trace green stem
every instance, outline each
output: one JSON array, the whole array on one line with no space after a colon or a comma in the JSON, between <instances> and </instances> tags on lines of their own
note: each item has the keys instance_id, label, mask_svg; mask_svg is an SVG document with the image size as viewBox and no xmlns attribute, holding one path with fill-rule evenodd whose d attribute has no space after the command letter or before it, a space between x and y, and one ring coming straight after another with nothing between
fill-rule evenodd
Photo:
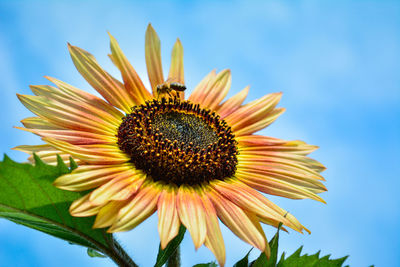
<instances>
[{"instance_id":1,"label":"green stem","mask_svg":"<svg viewBox=\"0 0 400 267\"><path fill-rule=\"evenodd\" d=\"M138 266L131 258L113 236L110 238L106 238L106 240L110 248L109 250L103 252L108 256L108 257L114 261L117 266L122 267L138 267Z\"/></svg>"},{"instance_id":2,"label":"green stem","mask_svg":"<svg viewBox=\"0 0 400 267\"><path fill-rule=\"evenodd\" d=\"M170 257L167 262L167 267L179 267L181 266L180 257L180 247L178 246L175 251Z\"/></svg>"}]
</instances>

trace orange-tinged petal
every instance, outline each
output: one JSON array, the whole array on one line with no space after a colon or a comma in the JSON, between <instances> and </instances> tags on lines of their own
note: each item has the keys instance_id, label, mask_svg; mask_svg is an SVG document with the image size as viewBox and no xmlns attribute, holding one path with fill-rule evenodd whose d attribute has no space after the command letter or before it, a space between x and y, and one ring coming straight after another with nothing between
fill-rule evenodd
<instances>
[{"instance_id":1,"label":"orange-tinged petal","mask_svg":"<svg viewBox=\"0 0 400 267\"><path fill-rule=\"evenodd\" d=\"M124 83L125 88L128 93L133 100L138 105L145 103L145 101L149 100L152 98L151 94L147 91L140 78L121 50L119 45L114 37L109 33L110 39L110 45L112 53L110 57L115 65L117 66L121 73Z\"/></svg>"},{"instance_id":2,"label":"orange-tinged petal","mask_svg":"<svg viewBox=\"0 0 400 267\"><path fill-rule=\"evenodd\" d=\"M171 58L171 63L168 78L169 80L183 84L185 83L184 78L184 74L183 53L183 47L179 39L180 38L178 38L173 48Z\"/></svg>"},{"instance_id":3,"label":"orange-tinged petal","mask_svg":"<svg viewBox=\"0 0 400 267\"><path fill-rule=\"evenodd\" d=\"M220 105L221 106L217 108L217 111L221 118L224 118L236 111L236 110L240 108L241 105L245 99L247 95L249 90L249 86L247 86L241 91Z\"/></svg>"},{"instance_id":4,"label":"orange-tinged petal","mask_svg":"<svg viewBox=\"0 0 400 267\"><path fill-rule=\"evenodd\" d=\"M163 74L161 58L161 44L158 36L153 27L149 24L146 31L145 40L145 55L148 74L150 82L152 89L153 95L156 95L156 87L164 82L164 78Z\"/></svg>"},{"instance_id":5,"label":"orange-tinged petal","mask_svg":"<svg viewBox=\"0 0 400 267\"><path fill-rule=\"evenodd\" d=\"M102 206L93 205L89 200L89 194L86 195L74 201L71 205L69 209L70 213L72 216L81 217L86 217L96 215L99 211L101 207Z\"/></svg>"},{"instance_id":6,"label":"orange-tinged petal","mask_svg":"<svg viewBox=\"0 0 400 267\"><path fill-rule=\"evenodd\" d=\"M71 57L76 67L81 74L91 86L99 92L109 103L122 110L126 113L129 113L131 109L135 104L133 100L130 96L126 91L122 83L119 82L115 79L109 74L101 68L95 59L91 54L84 50L75 46L68 45Z\"/></svg>"},{"instance_id":7,"label":"orange-tinged petal","mask_svg":"<svg viewBox=\"0 0 400 267\"><path fill-rule=\"evenodd\" d=\"M238 206L245 210L249 210L251 214L256 214L260 218L267 220L271 219L277 221L279 221L297 231L301 231L301 229L297 229L288 219L283 216L287 213L281 209L266 198L258 192L250 187L242 183L235 179L232 179L226 182L222 181L216 181L212 183L213 188L226 198L234 203Z\"/></svg>"},{"instance_id":8,"label":"orange-tinged petal","mask_svg":"<svg viewBox=\"0 0 400 267\"><path fill-rule=\"evenodd\" d=\"M204 194L201 199L203 204L206 215L207 234L204 245L211 250L215 256L220 266L222 267L224 266L226 257L225 252L225 247L224 242L220 228L216 211L210 199Z\"/></svg>"},{"instance_id":9,"label":"orange-tinged petal","mask_svg":"<svg viewBox=\"0 0 400 267\"><path fill-rule=\"evenodd\" d=\"M109 166L105 165L88 165L80 166L68 174L63 175L56 179L53 184L57 187L61 189L72 191L83 191L91 189L99 186L106 183L122 173L129 172L135 167L131 164L127 163L114 166L114 165Z\"/></svg>"},{"instance_id":10,"label":"orange-tinged petal","mask_svg":"<svg viewBox=\"0 0 400 267\"><path fill-rule=\"evenodd\" d=\"M295 184L287 182L280 180L266 179L263 175L258 173L252 169L241 168L237 170L235 175L238 179L251 187L268 194L281 196L286 198L299 199L310 198L321 202L326 203L323 199L311 191L304 187L295 185ZM242 172L242 169L246 173L252 173L252 175L247 175Z\"/></svg>"},{"instance_id":11,"label":"orange-tinged petal","mask_svg":"<svg viewBox=\"0 0 400 267\"><path fill-rule=\"evenodd\" d=\"M265 161L278 162L289 165L294 164L296 165L299 164L311 169L317 172L321 172L326 169L321 163L315 160L304 155L295 154L291 153L275 151L272 151L268 149L264 149L263 147L258 148L256 147L239 147L239 153L244 157L262 157Z\"/></svg>"},{"instance_id":12,"label":"orange-tinged petal","mask_svg":"<svg viewBox=\"0 0 400 267\"><path fill-rule=\"evenodd\" d=\"M184 78L184 74L183 53L183 47L179 39L180 38L178 38L173 48L171 56L171 63L168 77L168 81L172 82L176 82L181 84L185 84ZM180 92L178 92L180 99L184 99L185 97L184 91Z\"/></svg>"},{"instance_id":13,"label":"orange-tinged petal","mask_svg":"<svg viewBox=\"0 0 400 267\"><path fill-rule=\"evenodd\" d=\"M241 107L231 114L224 119L229 123L233 130L237 130L243 128L247 126L255 123L265 118L276 106L279 102L281 98L282 93L274 93L263 96L262 98L253 101Z\"/></svg>"},{"instance_id":14,"label":"orange-tinged petal","mask_svg":"<svg viewBox=\"0 0 400 267\"><path fill-rule=\"evenodd\" d=\"M258 148L259 147L267 147L274 146L283 145L287 143L287 141L271 137L258 135L243 135L235 138L238 143L238 147L240 148L244 148L249 149L252 147L256 147L257 150Z\"/></svg>"},{"instance_id":15,"label":"orange-tinged petal","mask_svg":"<svg viewBox=\"0 0 400 267\"><path fill-rule=\"evenodd\" d=\"M260 229L255 225L253 216L250 218L245 211L227 199L222 196L217 192L213 190L207 194L212 201L217 212L218 216L225 225L235 234L244 241L257 248L263 252L266 247L265 236L263 232L260 232Z\"/></svg>"},{"instance_id":16,"label":"orange-tinged petal","mask_svg":"<svg viewBox=\"0 0 400 267\"><path fill-rule=\"evenodd\" d=\"M223 99L225 98L228 93L229 90L231 85L231 74L230 70L222 70L209 85L210 89L206 91L209 92L205 95L200 103L203 108L208 108L211 110L215 110Z\"/></svg>"},{"instance_id":17,"label":"orange-tinged petal","mask_svg":"<svg viewBox=\"0 0 400 267\"><path fill-rule=\"evenodd\" d=\"M265 128L275 121L285 110L285 108L277 108L267 114L265 118L258 121L245 127L241 128L238 127L234 134L237 136L251 134Z\"/></svg>"},{"instance_id":18,"label":"orange-tinged petal","mask_svg":"<svg viewBox=\"0 0 400 267\"><path fill-rule=\"evenodd\" d=\"M103 120L99 117L81 110L76 109L60 103L51 102L46 98L41 96L17 95L22 104L34 113L44 119L59 127L75 130L81 130L109 135L114 134L117 126L108 122Z\"/></svg>"},{"instance_id":19,"label":"orange-tinged petal","mask_svg":"<svg viewBox=\"0 0 400 267\"><path fill-rule=\"evenodd\" d=\"M72 113L74 113L88 117L89 117L93 120L100 121L103 123L108 123L117 127L119 126L121 120L121 116L117 117L112 113L100 107L96 106L96 102L92 103L88 101L81 101L77 99L66 94L60 93L62 91L55 87L44 85L31 85L30 88L37 96L41 96L45 97L48 102L54 106L61 108L63 107Z\"/></svg>"},{"instance_id":20,"label":"orange-tinged petal","mask_svg":"<svg viewBox=\"0 0 400 267\"><path fill-rule=\"evenodd\" d=\"M123 114L117 109L113 106L102 99L94 95L81 90L75 87L57 79L49 76L44 77L55 84L58 88L57 93L61 95L75 100L81 102L87 103L97 108L102 110L116 118L122 118Z\"/></svg>"},{"instance_id":21,"label":"orange-tinged petal","mask_svg":"<svg viewBox=\"0 0 400 267\"><path fill-rule=\"evenodd\" d=\"M214 80L216 76L217 75L215 70L214 70L209 73L209 74L205 76L201 82L197 85L189 97L188 100L195 103L202 103L202 102L205 97L209 92L211 89L211 84Z\"/></svg>"},{"instance_id":22,"label":"orange-tinged petal","mask_svg":"<svg viewBox=\"0 0 400 267\"><path fill-rule=\"evenodd\" d=\"M61 141L45 137L43 140L56 148L77 158L85 162L93 164L119 164L129 162L130 158L118 149L117 145L113 146L107 145L96 145L93 147L90 146L92 145L82 146L73 145L63 141Z\"/></svg>"},{"instance_id":23,"label":"orange-tinged petal","mask_svg":"<svg viewBox=\"0 0 400 267\"><path fill-rule=\"evenodd\" d=\"M98 188L91 192L90 196L90 200L93 204L98 205L103 205L111 200L124 200L128 198L135 193L141 186L144 181L144 174L138 170L132 169L127 171L119 173L118 175L109 181Z\"/></svg>"},{"instance_id":24,"label":"orange-tinged petal","mask_svg":"<svg viewBox=\"0 0 400 267\"><path fill-rule=\"evenodd\" d=\"M22 120L21 119L21 123L27 128L32 129L52 130L58 130L63 129L65 128L55 126L46 120L42 118L38 117L29 117Z\"/></svg>"},{"instance_id":25,"label":"orange-tinged petal","mask_svg":"<svg viewBox=\"0 0 400 267\"><path fill-rule=\"evenodd\" d=\"M297 176L286 174L277 173L272 171L267 171L259 172L255 171L251 172L249 170L245 171L241 169L237 172L244 176L257 176L257 178L250 178L254 179L254 183L257 179L262 184L270 185L269 182L270 181L273 183L277 181L282 181L300 187L302 187L314 193L321 193L327 190L326 188L319 180L305 176Z\"/></svg>"},{"instance_id":26,"label":"orange-tinged petal","mask_svg":"<svg viewBox=\"0 0 400 267\"><path fill-rule=\"evenodd\" d=\"M309 166L305 164L302 164L296 161L282 158L274 157L270 157L262 155L257 155L241 151L241 152L238 156L238 160L241 166L247 165L256 166L260 165L272 169L275 167L290 168L296 169L299 173L303 173L309 176L317 177L318 178L322 177L319 172L315 171L313 168L309 168Z\"/></svg>"},{"instance_id":27,"label":"orange-tinged petal","mask_svg":"<svg viewBox=\"0 0 400 267\"><path fill-rule=\"evenodd\" d=\"M238 141L238 145L239 149L244 148L248 150L259 150L277 152L286 152L301 155L307 155L316 150L318 146L306 144L305 142L298 140L291 141L287 141L275 138L265 136L257 135L243 135L235 137L236 141Z\"/></svg>"},{"instance_id":28,"label":"orange-tinged petal","mask_svg":"<svg viewBox=\"0 0 400 267\"><path fill-rule=\"evenodd\" d=\"M197 250L204 242L206 237L207 232L206 223L206 216L199 192L201 189L198 188L194 189L188 186L183 185L179 187L177 198L177 208L180 219L183 224L187 229L191 235L194 245Z\"/></svg>"},{"instance_id":29,"label":"orange-tinged petal","mask_svg":"<svg viewBox=\"0 0 400 267\"><path fill-rule=\"evenodd\" d=\"M69 130L62 129L60 130L44 130L28 129L20 127L14 127L21 130L22 130L31 132L38 135L42 137L48 137L67 142L76 145L100 144L115 144L117 141L115 136L109 136L98 134L83 131Z\"/></svg>"},{"instance_id":30,"label":"orange-tinged petal","mask_svg":"<svg viewBox=\"0 0 400 267\"><path fill-rule=\"evenodd\" d=\"M38 156L39 156L42 161L48 164L55 165L57 165L57 155L59 155L62 159L65 162L69 161L70 155L59 150L58 150L51 146L47 144L42 144L44 145L23 145L15 147L12 149L24 152L30 155L28 158L29 162L34 163L33 153L34 153ZM81 160L76 160L77 165L78 164L82 164Z\"/></svg>"},{"instance_id":31,"label":"orange-tinged petal","mask_svg":"<svg viewBox=\"0 0 400 267\"><path fill-rule=\"evenodd\" d=\"M120 209L127 205L129 200L124 200L122 201L111 201L102 207L99 211L97 215L94 223L93 228L104 228L112 225L116 220Z\"/></svg>"},{"instance_id":32,"label":"orange-tinged petal","mask_svg":"<svg viewBox=\"0 0 400 267\"><path fill-rule=\"evenodd\" d=\"M135 196L126 206L121 209L118 214L117 219L113 224L108 230L108 232L118 232L130 230L134 228L150 216L155 212L158 199L160 192L160 185L152 183L150 184L143 185Z\"/></svg>"},{"instance_id":33,"label":"orange-tinged petal","mask_svg":"<svg viewBox=\"0 0 400 267\"><path fill-rule=\"evenodd\" d=\"M158 220L158 231L160 236L160 240L161 248L164 249L168 244L179 232L180 222L176 206L176 202L177 188L170 186L165 186L159 197L157 205Z\"/></svg>"}]
</instances>

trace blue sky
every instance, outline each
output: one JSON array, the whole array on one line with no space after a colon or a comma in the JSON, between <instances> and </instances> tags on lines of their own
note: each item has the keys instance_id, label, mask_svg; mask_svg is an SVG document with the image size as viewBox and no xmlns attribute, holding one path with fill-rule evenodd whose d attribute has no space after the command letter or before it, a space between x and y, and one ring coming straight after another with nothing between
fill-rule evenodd
<instances>
[{"instance_id":1,"label":"blue sky","mask_svg":"<svg viewBox=\"0 0 400 267\"><path fill-rule=\"evenodd\" d=\"M400 237L398 228L400 224L400 166L400 21L400 1L220 1L216 3L211 1L172 2L148 1L141 3L125 1L56 1L0 1L0 86L1 152L6 153L16 160L25 161L25 155L9 149L17 145L39 143L39 139L27 133L11 128L31 114L16 100L15 93L30 94L28 84L48 84L43 75L53 76L86 90L94 92L74 68L67 51L66 43L70 42L91 52L105 68L118 77L118 73L107 57L109 50L108 30L114 35L140 75L147 82L144 55L144 34L147 24L151 22L162 40L162 53L165 69L169 66L170 51L176 38L180 37L185 49L185 77L190 91L211 69L231 68L233 77L230 96L250 84L249 101L270 92L283 91L283 97L280 106L287 108L287 112L261 134L286 139L298 139L321 146L312 156L327 166L325 175L329 192L322 194L328 205L306 200L297 201L274 197L270 198L292 213L313 232L310 236L292 232L281 236L280 249L290 253L303 244L305 252L313 253L321 249L322 255L331 254L335 257L350 256L346 263L352 266L400 266ZM0 219L0 266L114 266L108 259L90 259L81 247L69 245L65 242ZM134 230L117 236L141 266L152 266L158 247L157 221L154 216ZM204 247L195 252L190 236L186 236L182 244L183 266L214 260L212 254ZM223 232L227 249L227 266L230 266L248 251L249 247L224 228ZM272 237L274 230L265 227L268 238Z\"/></svg>"}]
</instances>

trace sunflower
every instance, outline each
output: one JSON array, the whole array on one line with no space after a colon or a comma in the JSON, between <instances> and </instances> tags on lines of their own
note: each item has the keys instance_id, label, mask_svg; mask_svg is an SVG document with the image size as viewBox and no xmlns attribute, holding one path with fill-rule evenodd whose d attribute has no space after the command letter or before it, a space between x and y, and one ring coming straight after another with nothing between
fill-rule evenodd
<instances>
[{"instance_id":1,"label":"sunflower","mask_svg":"<svg viewBox=\"0 0 400 267\"><path fill-rule=\"evenodd\" d=\"M260 223L277 227L280 223L299 232L308 231L296 218L267 199L262 193L297 199L308 198L324 202L317 194L326 191L320 173L324 168L322 164L306 156L318 147L299 141L289 141L253 134L272 123L285 109L276 107L281 97L281 93L273 93L243 105L249 87L223 102L231 85L231 74L229 70L210 72L194 89L191 95L185 100L184 90L183 49L178 38L173 48L169 76L165 80L161 63L160 40L150 24L145 35L145 55L152 94L147 90L138 75L121 50L117 42L111 35L111 60L121 72L123 83L102 69L91 54L75 46L68 45L72 59L77 69L86 80L104 99L95 96L54 78L46 77L56 86L40 85L30 87L35 96L18 95L21 102L37 116L22 120L23 127L16 127L41 136L45 144L19 146L14 148L31 154L36 153L45 162L55 165L58 155L66 161L71 155L80 166L70 173L59 177L53 184L59 188L72 191L92 191L72 203L69 211L74 217L96 216L93 228L107 228L110 233L131 230L157 211L160 240L162 249L177 235L181 223L188 229L196 249L203 244L212 251L221 266L225 264L225 247L219 224L219 220L244 241L269 255L268 243Z\"/></svg>"}]
</instances>

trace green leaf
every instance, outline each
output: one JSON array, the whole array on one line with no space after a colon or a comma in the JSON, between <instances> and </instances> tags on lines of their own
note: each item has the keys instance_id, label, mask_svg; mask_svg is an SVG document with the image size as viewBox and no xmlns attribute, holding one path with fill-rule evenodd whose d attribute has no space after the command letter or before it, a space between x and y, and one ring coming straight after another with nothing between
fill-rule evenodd
<instances>
[{"instance_id":1,"label":"green leaf","mask_svg":"<svg viewBox=\"0 0 400 267\"><path fill-rule=\"evenodd\" d=\"M91 257L107 258L106 257L106 256L102 254L91 248L88 248L87 250L87 254Z\"/></svg>"},{"instance_id":2,"label":"green leaf","mask_svg":"<svg viewBox=\"0 0 400 267\"><path fill-rule=\"evenodd\" d=\"M160 244L156 262L154 266L155 267L160 267L166 263L169 258L175 251L178 247L183 239L186 229L183 225L181 225L179 231L178 235L172 240L169 243L163 251Z\"/></svg>"},{"instance_id":3,"label":"green leaf","mask_svg":"<svg viewBox=\"0 0 400 267\"><path fill-rule=\"evenodd\" d=\"M248 253L247 253L245 257L244 257L236 263L235 263L233 267L248 267L249 257L249 255L252 250L251 248Z\"/></svg>"},{"instance_id":4,"label":"green leaf","mask_svg":"<svg viewBox=\"0 0 400 267\"><path fill-rule=\"evenodd\" d=\"M35 161L35 165L18 163L13 161L5 155L3 160L0 164L0 216L14 222L43 232L62 239L74 244L78 244L104 253L110 250L108 242L113 237L109 234L107 234L102 230L96 230L92 229L94 218L77 218L70 215L68 210L71 202L81 197L80 193L61 190L53 186L53 181L58 177L71 171L58 156L58 165L54 166L46 165L38 156L34 155ZM70 165L76 167L72 160Z\"/></svg>"},{"instance_id":5,"label":"green leaf","mask_svg":"<svg viewBox=\"0 0 400 267\"><path fill-rule=\"evenodd\" d=\"M275 267L277 262L278 246L279 236L279 232L282 225L282 223L280 223L278 227L277 232L273 238L271 239L269 243L270 249L271 254L269 260L266 255L266 254L262 252L258 258L254 261L252 262L251 266L254 267Z\"/></svg>"},{"instance_id":6,"label":"green leaf","mask_svg":"<svg viewBox=\"0 0 400 267\"><path fill-rule=\"evenodd\" d=\"M209 262L211 263L207 263L197 264L192 267L218 267L218 265L214 262Z\"/></svg>"},{"instance_id":7,"label":"green leaf","mask_svg":"<svg viewBox=\"0 0 400 267\"><path fill-rule=\"evenodd\" d=\"M301 256L301 252L303 247L298 248L292 255L285 259L285 253L283 253L279 262L277 266L280 267L291 267L295 266L314 267L341 267L348 256L343 257L338 259L329 259L331 255L327 255L321 258L320 257L320 251L312 255L305 254Z\"/></svg>"}]
</instances>

